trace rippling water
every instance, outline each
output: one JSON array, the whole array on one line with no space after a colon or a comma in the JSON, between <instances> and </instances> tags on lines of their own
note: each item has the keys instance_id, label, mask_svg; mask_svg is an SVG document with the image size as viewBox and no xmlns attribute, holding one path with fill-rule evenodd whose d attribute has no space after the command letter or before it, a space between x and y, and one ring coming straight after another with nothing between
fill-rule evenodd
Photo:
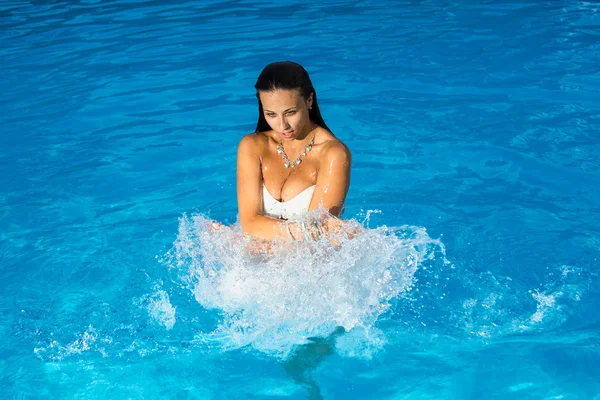
<instances>
[{"instance_id":1,"label":"rippling water","mask_svg":"<svg viewBox=\"0 0 600 400\"><path fill-rule=\"evenodd\" d=\"M567 0L534 2L496 1L468 5L434 1L228 2L86 1L72 2L6 1L0 2L0 273L2 294L0 308L0 392L8 398L305 398L319 391L323 398L487 399L595 399L600 391L600 332L598 276L600 249L600 41L600 3ZM257 108L252 86L264 64L288 59L304 64L316 86L325 121L353 152L353 174L345 215L366 225L364 233L330 254L317 243L303 259L295 249L270 261L248 259L197 224L204 219L236 222L235 150L240 137L254 129Z\"/></svg>"}]
</instances>

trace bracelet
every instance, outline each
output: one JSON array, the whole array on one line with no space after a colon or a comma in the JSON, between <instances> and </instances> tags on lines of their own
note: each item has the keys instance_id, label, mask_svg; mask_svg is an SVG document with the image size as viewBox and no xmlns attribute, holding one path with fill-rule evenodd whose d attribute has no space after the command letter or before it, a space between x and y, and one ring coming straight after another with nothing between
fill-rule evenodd
<instances>
[{"instance_id":1,"label":"bracelet","mask_svg":"<svg viewBox=\"0 0 600 400\"><path fill-rule=\"evenodd\" d=\"M320 237L323 236L324 232L322 225L317 219L311 219L310 224L316 230L314 239L316 240Z\"/></svg>"},{"instance_id":2,"label":"bracelet","mask_svg":"<svg viewBox=\"0 0 600 400\"><path fill-rule=\"evenodd\" d=\"M308 223L304 222L300 224L305 241L306 240L311 240L315 241L324 234L323 228L321 224L315 219L311 219Z\"/></svg>"},{"instance_id":3,"label":"bracelet","mask_svg":"<svg viewBox=\"0 0 600 400\"><path fill-rule=\"evenodd\" d=\"M299 224L301 229L302 235L304 240L307 241L313 238L312 237L312 236L308 230L308 229L305 222L300 222Z\"/></svg>"},{"instance_id":4,"label":"bracelet","mask_svg":"<svg viewBox=\"0 0 600 400\"><path fill-rule=\"evenodd\" d=\"M291 222L287 221L285 223L285 227L286 225L288 235L291 241L295 241L296 240L291 231L289 223Z\"/></svg>"}]
</instances>

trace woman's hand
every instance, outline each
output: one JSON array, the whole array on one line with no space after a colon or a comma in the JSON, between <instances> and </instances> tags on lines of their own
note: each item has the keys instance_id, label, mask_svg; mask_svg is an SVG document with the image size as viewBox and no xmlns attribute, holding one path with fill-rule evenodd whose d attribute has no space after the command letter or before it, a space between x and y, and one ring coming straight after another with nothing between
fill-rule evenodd
<instances>
[{"instance_id":1,"label":"woman's hand","mask_svg":"<svg viewBox=\"0 0 600 400\"><path fill-rule=\"evenodd\" d=\"M312 218L306 222L288 222L288 229L289 237L292 241L297 240L302 240L307 241L316 240L323 236L328 238L335 244L339 244L338 240L343 234L350 238L351 238L359 232L356 229L351 227L347 222L339 219L330 215L325 215L319 218Z\"/></svg>"},{"instance_id":2,"label":"woman's hand","mask_svg":"<svg viewBox=\"0 0 600 400\"><path fill-rule=\"evenodd\" d=\"M353 239L361 230L359 225L350 221L342 220L329 214L327 214L320 217L304 223L294 222L288 222L287 225L288 240L292 241L299 240L310 241L317 240L321 237L327 238L332 245L336 246L340 246L343 238ZM256 239L248 243L247 250L251 255L268 254L273 252L272 241ZM225 233L223 229L231 229L231 227L216 221L205 221L205 230L210 233Z\"/></svg>"},{"instance_id":3,"label":"woman's hand","mask_svg":"<svg viewBox=\"0 0 600 400\"><path fill-rule=\"evenodd\" d=\"M322 225L326 232L332 233L333 235L338 237L343 234L347 236L350 239L360 233L359 227L347 221L345 221L333 216L326 216L322 221Z\"/></svg>"},{"instance_id":4,"label":"woman's hand","mask_svg":"<svg viewBox=\"0 0 600 400\"><path fill-rule=\"evenodd\" d=\"M211 222L206 224L206 227L209 232L213 233L218 231L226 227L225 225L219 222L215 221L211 221Z\"/></svg>"}]
</instances>

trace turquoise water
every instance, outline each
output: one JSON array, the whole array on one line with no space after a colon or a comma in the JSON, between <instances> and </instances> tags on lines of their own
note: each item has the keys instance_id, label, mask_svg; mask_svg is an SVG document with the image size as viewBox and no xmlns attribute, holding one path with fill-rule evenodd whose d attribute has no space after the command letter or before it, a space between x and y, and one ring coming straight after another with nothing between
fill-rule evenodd
<instances>
[{"instance_id":1,"label":"turquoise water","mask_svg":"<svg viewBox=\"0 0 600 400\"><path fill-rule=\"evenodd\" d=\"M0 219L0 283L0 392L3 398L180 399L276 398L303 399L318 390L324 399L600 399L600 331L598 273L600 250L600 76L598 67L600 6L597 2L484 2L458 5L440 1L231 2L82 1L74 2L3 1L0 5ZM268 62L290 59L306 66L316 87L327 126L353 151L352 181L344 216L369 228L334 252L324 245L284 249L272 260L245 257L240 245L202 230L204 217L231 224L236 221L235 153L238 140L256 126L255 78Z\"/></svg>"}]
</instances>

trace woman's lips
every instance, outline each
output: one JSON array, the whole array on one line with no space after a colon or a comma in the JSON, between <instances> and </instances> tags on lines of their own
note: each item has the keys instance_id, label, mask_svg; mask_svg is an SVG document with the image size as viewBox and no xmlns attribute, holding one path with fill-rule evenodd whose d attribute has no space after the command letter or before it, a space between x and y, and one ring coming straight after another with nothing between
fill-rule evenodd
<instances>
[{"instance_id":1,"label":"woman's lips","mask_svg":"<svg viewBox=\"0 0 600 400\"><path fill-rule=\"evenodd\" d=\"M282 131L281 136L287 139L291 138L293 134L293 131L289 131L291 132L283 132Z\"/></svg>"}]
</instances>

